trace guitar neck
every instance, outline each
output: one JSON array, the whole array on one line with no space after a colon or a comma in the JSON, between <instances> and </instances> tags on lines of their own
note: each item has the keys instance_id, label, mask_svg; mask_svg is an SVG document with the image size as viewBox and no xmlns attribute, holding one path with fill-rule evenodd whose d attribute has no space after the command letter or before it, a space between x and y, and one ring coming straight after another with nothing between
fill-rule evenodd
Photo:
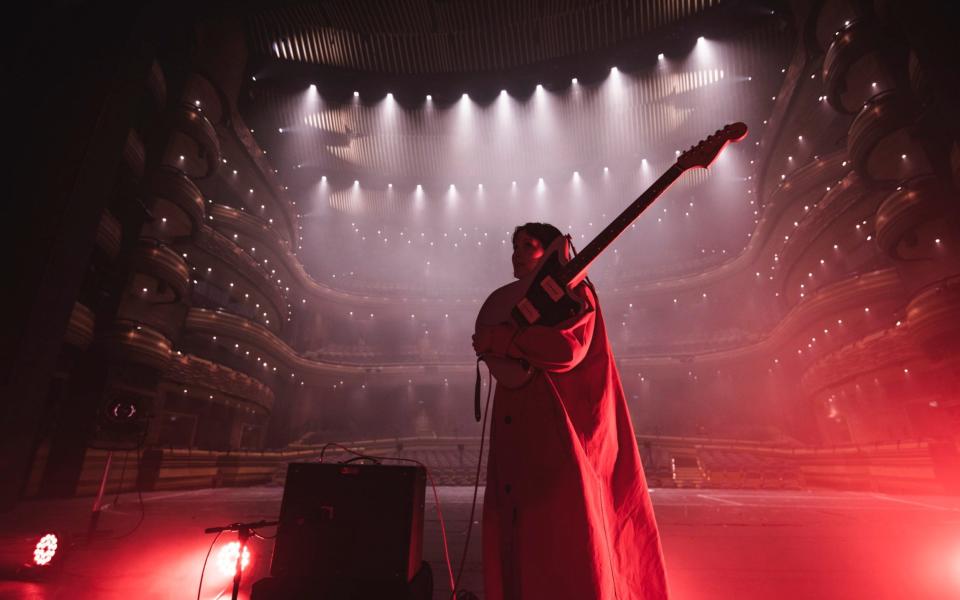
<instances>
[{"instance_id":1,"label":"guitar neck","mask_svg":"<svg viewBox=\"0 0 960 600\"><path fill-rule=\"evenodd\" d=\"M573 287L583 280L592 262L654 201L686 170L675 163L655 182L571 260L563 267L557 277L558 282L565 287Z\"/></svg>"}]
</instances>

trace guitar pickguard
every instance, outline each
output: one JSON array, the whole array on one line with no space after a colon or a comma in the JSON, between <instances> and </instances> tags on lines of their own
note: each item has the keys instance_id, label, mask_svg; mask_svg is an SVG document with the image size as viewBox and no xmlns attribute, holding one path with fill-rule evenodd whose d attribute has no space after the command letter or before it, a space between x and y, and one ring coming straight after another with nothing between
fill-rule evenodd
<instances>
[{"instance_id":1,"label":"guitar pickguard","mask_svg":"<svg viewBox=\"0 0 960 600\"><path fill-rule=\"evenodd\" d=\"M529 285L525 298L514 308L511 315L520 326L537 325L552 326L576 316L582 311L584 307L582 302L570 296L569 292L559 287L555 279L555 275L562 266L559 257L559 252L553 251L544 261ZM519 304L524 304L522 309ZM543 285L545 279L547 284Z\"/></svg>"}]
</instances>

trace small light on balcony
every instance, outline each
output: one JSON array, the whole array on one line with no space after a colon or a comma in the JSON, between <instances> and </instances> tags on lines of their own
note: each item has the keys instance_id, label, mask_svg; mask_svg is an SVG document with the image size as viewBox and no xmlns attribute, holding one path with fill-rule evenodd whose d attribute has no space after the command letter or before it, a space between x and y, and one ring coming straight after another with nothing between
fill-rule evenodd
<instances>
[{"instance_id":1,"label":"small light on balcony","mask_svg":"<svg viewBox=\"0 0 960 600\"><path fill-rule=\"evenodd\" d=\"M905 154L901 154L901 158L902 160L906 160L907 159L907 155Z\"/></svg>"},{"instance_id":2,"label":"small light on balcony","mask_svg":"<svg viewBox=\"0 0 960 600\"><path fill-rule=\"evenodd\" d=\"M185 160L185 156L184 155L180 155L179 158L180 161L184 161Z\"/></svg>"},{"instance_id":3,"label":"small light on balcony","mask_svg":"<svg viewBox=\"0 0 960 600\"><path fill-rule=\"evenodd\" d=\"M933 241L937 244L941 244L941 239L939 238L937 238Z\"/></svg>"},{"instance_id":4,"label":"small light on balcony","mask_svg":"<svg viewBox=\"0 0 960 600\"><path fill-rule=\"evenodd\" d=\"M167 222L167 218L166 217L162 217L161 219L162 223L166 223Z\"/></svg>"},{"instance_id":5,"label":"small light on balcony","mask_svg":"<svg viewBox=\"0 0 960 600\"><path fill-rule=\"evenodd\" d=\"M909 370L908 368L904 368L903 371L905 374L909 374Z\"/></svg>"},{"instance_id":6,"label":"small light on balcony","mask_svg":"<svg viewBox=\"0 0 960 600\"><path fill-rule=\"evenodd\" d=\"M869 313L870 311L869 307L865 307L864 310L864 312Z\"/></svg>"}]
</instances>

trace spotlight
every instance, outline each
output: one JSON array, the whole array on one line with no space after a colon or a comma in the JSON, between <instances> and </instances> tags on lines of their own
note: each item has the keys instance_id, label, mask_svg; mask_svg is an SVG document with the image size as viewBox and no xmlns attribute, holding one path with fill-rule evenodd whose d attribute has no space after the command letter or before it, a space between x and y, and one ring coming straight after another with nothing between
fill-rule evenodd
<instances>
[{"instance_id":1,"label":"spotlight","mask_svg":"<svg viewBox=\"0 0 960 600\"><path fill-rule=\"evenodd\" d=\"M61 535L52 530L48 529L40 532L31 534L14 532L0 540L0 575L4 580L12 578L27 579L36 579L47 575L62 562L63 551L66 545Z\"/></svg>"},{"instance_id":2,"label":"spotlight","mask_svg":"<svg viewBox=\"0 0 960 600\"><path fill-rule=\"evenodd\" d=\"M55 533L47 533L40 538L34 546L33 553L33 565L42 567L49 566L56 556L59 544L59 539Z\"/></svg>"},{"instance_id":3,"label":"spotlight","mask_svg":"<svg viewBox=\"0 0 960 600\"><path fill-rule=\"evenodd\" d=\"M664 53L659 53L657 57L659 61L661 61L665 60L665 56Z\"/></svg>"},{"instance_id":4,"label":"spotlight","mask_svg":"<svg viewBox=\"0 0 960 600\"><path fill-rule=\"evenodd\" d=\"M221 573L225 577L234 577L236 574L236 565L238 556L240 553L240 542L234 541L223 546L218 554L217 563ZM241 564L241 571L245 570L250 563L251 557L248 546L244 546Z\"/></svg>"}]
</instances>

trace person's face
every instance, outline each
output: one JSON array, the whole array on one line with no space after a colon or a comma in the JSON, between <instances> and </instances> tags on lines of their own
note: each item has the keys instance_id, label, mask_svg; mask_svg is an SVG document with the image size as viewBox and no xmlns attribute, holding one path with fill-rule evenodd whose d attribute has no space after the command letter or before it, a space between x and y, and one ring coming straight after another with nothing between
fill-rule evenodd
<instances>
[{"instance_id":1,"label":"person's face","mask_svg":"<svg viewBox=\"0 0 960 600\"><path fill-rule=\"evenodd\" d=\"M544 248L540 241L521 230L517 233L513 242L513 252L512 256L513 272L515 278L522 278L533 271L544 254Z\"/></svg>"}]
</instances>

